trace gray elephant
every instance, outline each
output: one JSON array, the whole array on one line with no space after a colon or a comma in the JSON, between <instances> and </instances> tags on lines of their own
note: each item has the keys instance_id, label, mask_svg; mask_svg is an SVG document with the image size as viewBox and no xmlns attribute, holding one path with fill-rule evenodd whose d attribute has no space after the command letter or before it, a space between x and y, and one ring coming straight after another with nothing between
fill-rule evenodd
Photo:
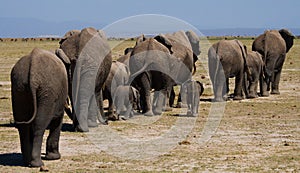
<instances>
[{"instance_id":1,"label":"gray elephant","mask_svg":"<svg viewBox=\"0 0 300 173\"><path fill-rule=\"evenodd\" d=\"M120 62L116 61L113 61L112 64L109 75L108 76L105 82L105 84L103 90L103 99L108 99L109 103L108 114L108 120L114 120L118 119L114 116L114 103L112 98L112 94L116 92L117 87L122 85L122 86L128 83L129 78L130 74L129 68L124 64Z\"/></svg>"},{"instance_id":2,"label":"gray elephant","mask_svg":"<svg viewBox=\"0 0 300 173\"><path fill-rule=\"evenodd\" d=\"M202 94L204 90L203 84L201 82L194 80L189 80L184 83L182 89L185 91L181 94L183 95L184 94L188 95L186 96L187 100L186 100L188 112L187 110L187 116L198 116L198 110L200 101L200 97Z\"/></svg>"},{"instance_id":3,"label":"gray elephant","mask_svg":"<svg viewBox=\"0 0 300 173\"><path fill-rule=\"evenodd\" d=\"M245 85L247 85L243 88L246 88L245 93L247 98L256 98L258 97L257 92L257 88L261 74L263 66L262 56L257 52L255 51L248 50L247 53L247 57L246 59L247 65L250 71L250 76L245 75Z\"/></svg>"},{"instance_id":4,"label":"gray elephant","mask_svg":"<svg viewBox=\"0 0 300 173\"><path fill-rule=\"evenodd\" d=\"M192 71L191 67L193 67L193 75L196 71L196 66L195 64L198 59L198 57L201 53L200 46L199 41L200 43L199 37L195 32L191 31L185 31L187 32L181 31L176 32L171 34L166 34L162 36L166 37L170 41L173 48L173 56L174 56L182 60L185 65ZM172 106L174 104L175 94L173 87L172 86L171 91L168 91L169 100L168 105ZM185 98L181 99L181 95L180 92L178 98L177 102L176 107L186 107L186 103L183 102L187 99Z\"/></svg>"},{"instance_id":5,"label":"gray elephant","mask_svg":"<svg viewBox=\"0 0 300 173\"><path fill-rule=\"evenodd\" d=\"M66 101L68 93L68 80L65 65L68 66L70 63L69 59L60 59L53 53L38 48L34 48L29 55L23 57L16 63L11 72L11 86L13 115L16 127L19 132L22 153L24 162L26 166L37 167L43 168L43 163L41 159L41 150L44 133L47 127L50 129L47 139L45 159L52 160L60 158L59 145L60 132L64 113L64 105Z\"/></svg>"},{"instance_id":6,"label":"gray elephant","mask_svg":"<svg viewBox=\"0 0 300 173\"><path fill-rule=\"evenodd\" d=\"M133 117L135 108L136 109L139 110L140 108L139 104L140 96L138 90L131 86L127 85L122 85L118 86L113 94L113 101L116 107L116 113L119 117L121 115L125 119L127 119Z\"/></svg>"},{"instance_id":7,"label":"gray elephant","mask_svg":"<svg viewBox=\"0 0 300 173\"><path fill-rule=\"evenodd\" d=\"M266 31L255 39L252 45L252 50L257 51L262 55L264 64L263 70L263 74L260 79L260 92L261 96L269 96L270 84L272 84L271 89L271 94L280 94L279 89L279 82L283 64L285 60L286 54L290 49L293 45L294 37L292 33L285 29L278 30L280 31L274 30L268 30Z\"/></svg>"},{"instance_id":8,"label":"gray elephant","mask_svg":"<svg viewBox=\"0 0 300 173\"><path fill-rule=\"evenodd\" d=\"M108 75L111 67L112 61L111 51L104 33L100 30L98 31L93 28L86 28L80 31L73 30L66 33L64 37L60 42L60 48L61 50L59 56L70 58L71 66L68 72L69 84L69 95L71 99L73 109L72 110L73 117L72 117L75 130L83 132L89 131L89 127L93 127L97 126L97 117L101 122L105 123L105 121L99 114L99 109L102 117L104 113L103 108L103 99L101 90Z\"/></svg>"},{"instance_id":9,"label":"gray elephant","mask_svg":"<svg viewBox=\"0 0 300 173\"><path fill-rule=\"evenodd\" d=\"M249 71L246 60L247 52L246 46L243 45L240 41L236 40L221 40L210 47L208 51L208 55L209 73L211 81L213 86L214 96L214 101L224 101L223 96L227 97L227 93L229 92L229 78L235 77L234 100L239 100L243 99L243 93L242 93L244 73L250 74Z\"/></svg>"},{"instance_id":10,"label":"gray elephant","mask_svg":"<svg viewBox=\"0 0 300 173\"><path fill-rule=\"evenodd\" d=\"M172 43L168 38L163 35L159 35L154 38L146 38L143 36L137 39L137 43L133 50L129 59L130 71L131 71L130 84L133 80L133 86L139 90L141 97L141 103L144 115L148 115L161 114L166 103L167 97L167 92L176 84L181 84L190 79L192 75L193 63L193 53L191 49L187 49L184 47L174 47L183 51L184 56L179 57L174 56L180 53L174 53L174 49ZM150 97L150 90L153 89L156 91L160 91L157 98L155 98L155 106L152 110L152 103Z\"/></svg>"}]
</instances>

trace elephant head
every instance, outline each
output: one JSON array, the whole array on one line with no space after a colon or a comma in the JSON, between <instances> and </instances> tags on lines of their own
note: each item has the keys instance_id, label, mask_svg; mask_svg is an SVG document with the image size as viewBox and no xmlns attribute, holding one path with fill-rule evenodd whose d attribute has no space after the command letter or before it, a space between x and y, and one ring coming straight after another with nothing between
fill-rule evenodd
<instances>
[{"instance_id":1,"label":"elephant head","mask_svg":"<svg viewBox=\"0 0 300 173\"><path fill-rule=\"evenodd\" d=\"M191 71L193 67L194 69L193 75L196 71L196 68L195 63L198 59L198 57L197 57L200 53L199 36L198 38L197 34L192 31L185 31L187 32L181 31L180 31L170 34L162 34L156 37L155 38L160 42L170 49L171 46L172 48L172 52L174 56L182 60ZM168 40L168 43L165 41ZM159 37L159 39L156 38Z\"/></svg>"},{"instance_id":2,"label":"elephant head","mask_svg":"<svg viewBox=\"0 0 300 173\"><path fill-rule=\"evenodd\" d=\"M192 47L193 53L197 56L199 56L201 52L199 41L199 37L198 36L195 32L191 31L186 31L185 33L187 36Z\"/></svg>"},{"instance_id":3,"label":"elephant head","mask_svg":"<svg viewBox=\"0 0 300 173\"><path fill-rule=\"evenodd\" d=\"M283 29L279 30L279 32L281 36L284 40L286 44L286 53L288 52L293 45L295 36L290 32L286 29Z\"/></svg>"}]
</instances>

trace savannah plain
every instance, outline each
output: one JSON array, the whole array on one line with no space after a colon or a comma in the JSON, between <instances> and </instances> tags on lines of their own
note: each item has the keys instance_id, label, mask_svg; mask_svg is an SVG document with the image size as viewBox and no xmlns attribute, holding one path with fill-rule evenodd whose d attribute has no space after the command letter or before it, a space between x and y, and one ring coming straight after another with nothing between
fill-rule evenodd
<instances>
[{"instance_id":1,"label":"savannah plain","mask_svg":"<svg viewBox=\"0 0 300 173\"><path fill-rule=\"evenodd\" d=\"M208 121L212 106L210 100L213 96L212 89L207 70L207 51L210 45L223 38L209 38L208 40L204 39L200 42L202 52L197 63L197 72L193 77L204 84L205 90L201 98L199 109L199 115L195 120L195 124L186 124L193 126L191 131L182 139L180 139L172 149L159 156L149 159L132 159L125 157L119 157L104 150L99 149L84 133L69 132L68 128L72 125L70 119L65 115L60 141L60 150L62 157L59 161L43 161L51 172L184 172L300 172L300 67L300 39L294 39L294 45L287 55L284 65L280 83L280 95L272 95L249 100L231 101L226 101L224 112L216 129L212 131L210 138L202 144L198 142L203 136L203 130ZM8 41L0 42L0 172L39 172L39 168L30 168L22 166L22 158L17 129L13 127L10 86L10 70L20 57L30 53L33 48L37 47L49 50L55 50L59 45L57 40L29 41ZM121 121L109 122L108 127L119 134L137 138L158 137L171 128L180 116L174 116L183 111L175 108L170 112L166 112L153 123L141 125L132 123L128 121ZM109 40L115 60L122 54L125 48L134 46L135 42L130 40L125 41ZM252 38L238 38L251 50ZM45 152L46 131L44 138L42 153ZM103 130L102 125L92 131ZM233 80L231 80L231 94L233 91ZM127 148L120 147L120 154ZM107 139L108 145L111 139ZM140 117L146 119L150 117Z\"/></svg>"}]
</instances>

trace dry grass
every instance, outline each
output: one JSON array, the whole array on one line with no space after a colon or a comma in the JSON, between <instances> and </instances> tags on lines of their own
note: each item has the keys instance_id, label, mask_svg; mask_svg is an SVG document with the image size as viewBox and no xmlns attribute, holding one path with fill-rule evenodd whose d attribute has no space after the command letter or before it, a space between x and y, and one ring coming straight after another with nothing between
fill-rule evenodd
<instances>
[{"instance_id":1,"label":"dry grass","mask_svg":"<svg viewBox=\"0 0 300 173\"><path fill-rule=\"evenodd\" d=\"M300 172L300 166L300 114L299 110L300 104L300 68L300 40L296 39L294 46L287 55L280 85L281 89L281 95L273 95L267 98L260 98L251 100L235 101L228 101L221 121L216 131L207 143L198 143L207 120L211 107L211 102L200 102L199 115L191 132L183 139L178 141L174 148L162 155L148 160L133 160L122 157L117 157L96 147L86 134L64 131L61 135L60 147L62 158L56 161L43 161L52 172L200 172L204 171L215 172ZM22 56L29 53L35 47L39 47L53 51L58 45L57 41L35 42L10 42L0 43L1 50L0 55L0 130L0 166L1 172L38 172L38 169L22 167L19 142L17 130L9 125L12 118L9 77L10 70L14 63ZM182 111L174 108L172 112L167 112L156 121L151 124L145 125L134 124L126 121L112 122L108 126L120 134L138 138L159 136L171 128L179 117L173 115ZM206 69L207 50L210 45L219 40L214 38L208 42L201 41L202 50L195 79L199 80L205 84L203 99L212 98L211 85ZM124 49L135 44L131 41L110 41L110 46L114 47L113 52L114 59L123 54ZM240 40L250 49L253 40L249 38ZM94 130L103 130L102 126ZM121 147L120 152L127 149ZM70 123L67 117L65 123ZM107 139L108 144L113 139Z\"/></svg>"}]
</instances>

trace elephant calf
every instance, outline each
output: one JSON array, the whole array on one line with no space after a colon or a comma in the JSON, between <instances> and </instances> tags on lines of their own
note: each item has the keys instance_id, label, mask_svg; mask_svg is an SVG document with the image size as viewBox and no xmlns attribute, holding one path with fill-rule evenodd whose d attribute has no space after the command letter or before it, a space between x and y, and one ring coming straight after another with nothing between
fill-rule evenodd
<instances>
[{"instance_id":1,"label":"elephant calf","mask_svg":"<svg viewBox=\"0 0 300 173\"><path fill-rule=\"evenodd\" d=\"M133 110L136 109L140 110L140 103L139 105L140 96L138 90L131 86L118 86L113 94L113 103L115 104L116 108L116 113L118 116L121 115L126 119L133 117L134 113Z\"/></svg>"},{"instance_id":2,"label":"elephant calf","mask_svg":"<svg viewBox=\"0 0 300 173\"><path fill-rule=\"evenodd\" d=\"M188 107L187 115L190 116L198 116L198 109L200 100L200 96L201 96L204 90L203 84L198 81L194 80L190 80L186 82L185 82L183 86L184 92L184 94L188 94L186 95L187 103L187 109Z\"/></svg>"},{"instance_id":3,"label":"elephant calf","mask_svg":"<svg viewBox=\"0 0 300 173\"><path fill-rule=\"evenodd\" d=\"M67 59L59 59L55 54L41 49L36 48L28 55L23 57L16 63L11 72L11 81L12 101L13 115L16 126L19 132L22 153L24 162L26 166L37 167L43 167L43 163L41 159L41 147L44 133L47 127L51 130L47 139L45 159L52 160L60 158L59 147L59 141L60 133L64 111L64 105L66 101L68 93L68 81L65 66L71 62Z\"/></svg>"},{"instance_id":4,"label":"elephant calf","mask_svg":"<svg viewBox=\"0 0 300 173\"><path fill-rule=\"evenodd\" d=\"M263 66L263 62L262 57L258 52L254 51L248 51L246 60L250 71L250 76L247 75L245 79L245 93L247 98L256 98L258 97L257 92L257 88L259 81L260 76L262 71Z\"/></svg>"}]
</instances>

